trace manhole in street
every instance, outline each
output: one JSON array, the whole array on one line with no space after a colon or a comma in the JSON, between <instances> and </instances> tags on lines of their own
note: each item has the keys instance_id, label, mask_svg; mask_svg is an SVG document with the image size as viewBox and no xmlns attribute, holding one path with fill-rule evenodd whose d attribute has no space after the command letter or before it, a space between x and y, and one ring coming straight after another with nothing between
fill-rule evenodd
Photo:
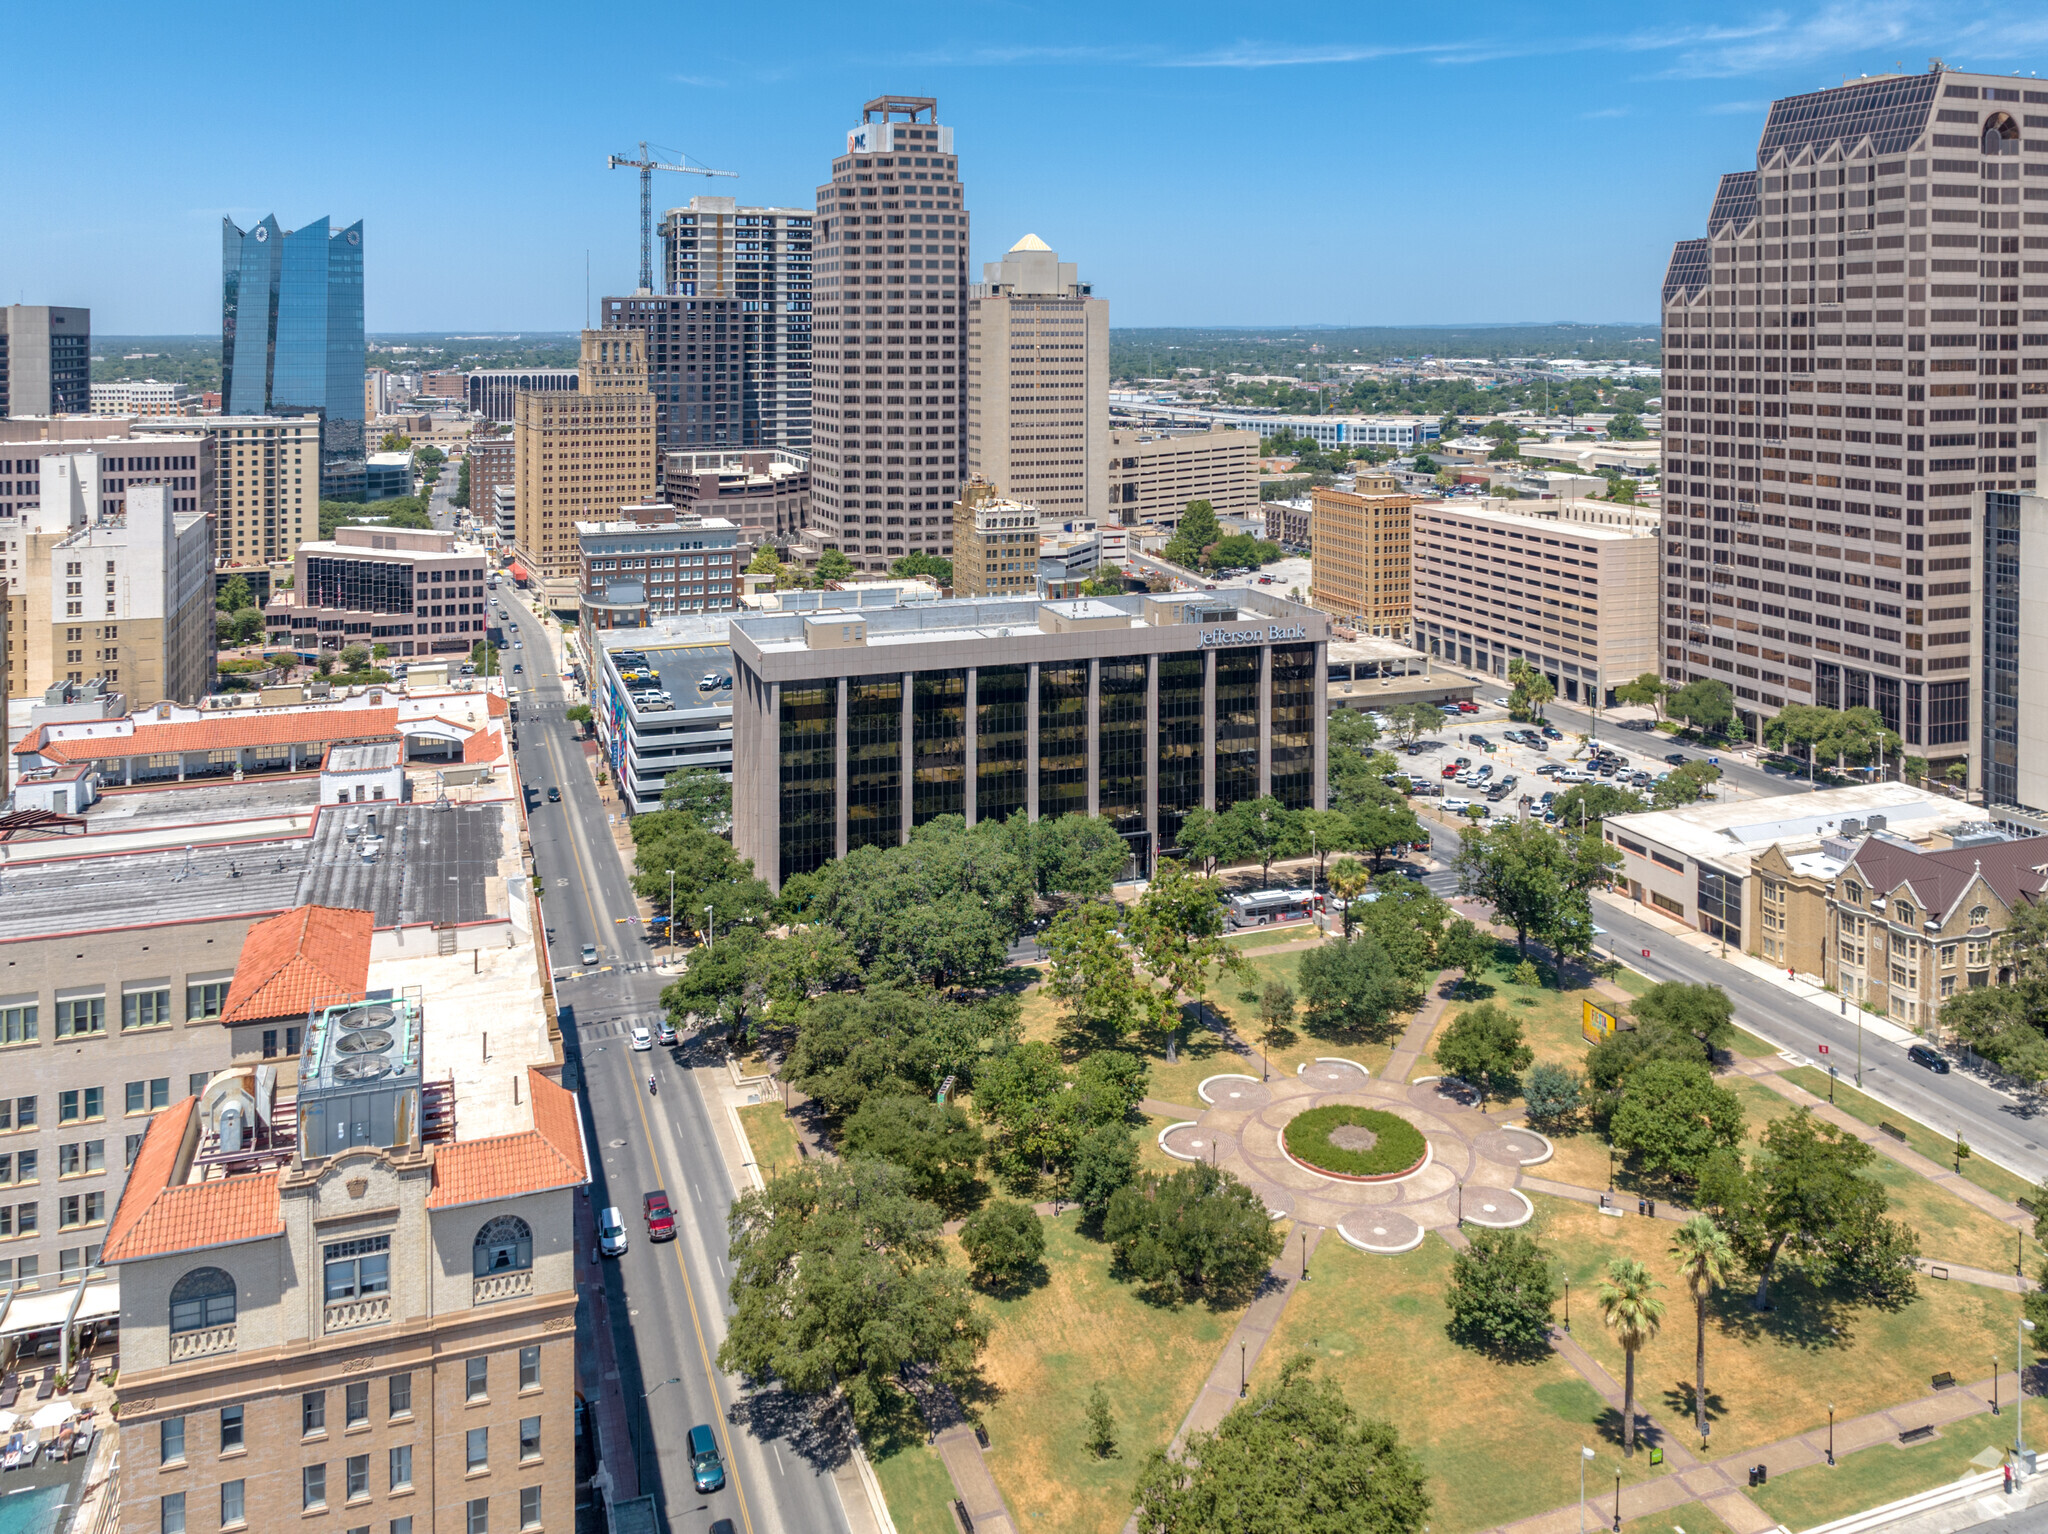
<instances>
[{"instance_id":1,"label":"manhole in street","mask_svg":"<svg viewBox=\"0 0 2048 1534\"><path fill-rule=\"evenodd\" d=\"M619 1139L608 1142L610 1148L624 1148L627 1143L624 1139Z\"/></svg>"}]
</instances>

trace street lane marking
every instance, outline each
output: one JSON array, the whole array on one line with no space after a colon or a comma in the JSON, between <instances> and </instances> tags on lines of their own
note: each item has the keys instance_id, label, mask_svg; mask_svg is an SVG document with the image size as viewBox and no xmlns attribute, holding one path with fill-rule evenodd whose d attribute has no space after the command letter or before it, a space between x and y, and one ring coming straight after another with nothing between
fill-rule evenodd
<instances>
[{"instance_id":1,"label":"street lane marking","mask_svg":"<svg viewBox=\"0 0 2048 1534\"><path fill-rule=\"evenodd\" d=\"M699 1307L683 1255L683 1244L676 1242L673 1254L684 1289L701 1361L714 1403L722 1400L719 1376L709 1349ZM733 1447L730 1428L721 1409L716 1429L723 1440L728 1467L728 1476L738 1501L741 1521L748 1534L755 1534ZM569 847L581 880L584 900L594 931L599 928L592 899L593 878L582 857L576 824L572 817ZM664 1166L649 1123L645 1102L630 1084L649 1154L656 1168L658 1185L667 1182ZM554 739L550 737L547 748L559 778L562 772ZM647 1426L652 1437L651 1419Z\"/></svg>"}]
</instances>

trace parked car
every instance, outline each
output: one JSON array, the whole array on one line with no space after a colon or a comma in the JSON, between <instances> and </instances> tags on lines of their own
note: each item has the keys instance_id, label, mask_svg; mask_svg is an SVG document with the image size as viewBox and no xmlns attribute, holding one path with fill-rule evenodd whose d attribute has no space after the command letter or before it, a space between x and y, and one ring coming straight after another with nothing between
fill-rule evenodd
<instances>
[{"instance_id":1,"label":"parked car","mask_svg":"<svg viewBox=\"0 0 2048 1534\"><path fill-rule=\"evenodd\" d=\"M1468 744L1488 750L1493 749L1493 742L1487 737L1475 732L1468 736Z\"/></svg>"},{"instance_id":2,"label":"parked car","mask_svg":"<svg viewBox=\"0 0 2048 1534\"><path fill-rule=\"evenodd\" d=\"M1407 792L1411 797L1440 797L1443 792L1441 784L1421 780L1411 781Z\"/></svg>"},{"instance_id":3,"label":"parked car","mask_svg":"<svg viewBox=\"0 0 2048 1534\"><path fill-rule=\"evenodd\" d=\"M651 1241L673 1240L677 1234L674 1213L665 1190L658 1189L643 1194L643 1214Z\"/></svg>"},{"instance_id":4,"label":"parked car","mask_svg":"<svg viewBox=\"0 0 2048 1534\"><path fill-rule=\"evenodd\" d=\"M598 1219L598 1231L600 1239L600 1251L603 1256L621 1256L627 1248L627 1233L619 1210L614 1206L609 1206L601 1210Z\"/></svg>"},{"instance_id":5,"label":"parked car","mask_svg":"<svg viewBox=\"0 0 2048 1534\"><path fill-rule=\"evenodd\" d=\"M1461 759L1445 765L1442 769L1440 774L1442 778L1449 779L1457 777L1470 764Z\"/></svg>"},{"instance_id":6,"label":"parked car","mask_svg":"<svg viewBox=\"0 0 2048 1534\"><path fill-rule=\"evenodd\" d=\"M1480 712L1479 705L1469 700L1454 702L1449 706L1457 712L1467 714Z\"/></svg>"},{"instance_id":7,"label":"parked car","mask_svg":"<svg viewBox=\"0 0 2048 1534\"><path fill-rule=\"evenodd\" d=\"M586 943L581 946L580 954L582 963L586 965L595 965L598 961L598 951L596 945L592 943Z\"/></svg>"},{"instance_id":8,"label":"parked car","mask_svg":"<svg viewBox=\"0 0 2048 1534\"><path fill-rule=\"evenodd\" d=\"M1541 728L1542 733L1546 739L1554 741L1562 739L1562 732L1552 725L1545 723Z\"/></svg>"},{"instance_id":9,"label":"parked car","mask_svg":"<svg viewBox=\"0 0 2048 1534\"><path fill-rule=\"evenodd\" d=\"M1950 1061L1936 1049L1924 1043L1916 1043L1908 1048L1908 1058L1914 1063L1939 1074L1948 1074L1951 1068Z\"/></svg>"},{"instance_id":10,"label":"parked car","mask_svg":"<svg viewBox=\"0 0 2048 1534\"><path fill-rule=\"evenodd\" d=\"M1445 797L1442 807L1445 811L1456 814L1461 814L1471 807L1471 800L1461 797Z\"/></svg>"},{"instance_id":11,"label":"parked car","mask_svg":"<svg viewBox=\"0 0 2048 1534\"><path fill-rule=\"evenodd\" d=\"M1539 776L1560 776L1568 770L1566 766L1560 763L1546 762L1537 766L1535 770Z\"/></svg>"},{"instance_id":12,"label":"parked car","mask_svg":"<svg viewBox=\"0 0 2048 1534\"><path fill-rule=\"evenodd\" d=\"M693 1482L698 1493L716 1492L725 1486L726 1475L713 1428L708 1424L698 1424L689 1430L688 1445L692 1466Z\"/></svg>"}]
</instances>

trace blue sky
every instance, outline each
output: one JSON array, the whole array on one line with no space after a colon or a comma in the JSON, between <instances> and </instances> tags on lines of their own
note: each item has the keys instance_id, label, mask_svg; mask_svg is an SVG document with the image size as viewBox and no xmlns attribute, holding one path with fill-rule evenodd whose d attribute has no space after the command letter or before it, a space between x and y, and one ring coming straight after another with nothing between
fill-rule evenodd
<instances>
[{"instance_id":1,"label":"blue sky","mask_svg":"<svg viewBox=\"0 0 2048 1534\"><path fill-rule=\"evenodd\" d=\"M595 293L629 290L637 271L637 177L603 163L643 137L741 175L737 182L658 175L658 207L704 190L806 205L864 100L886 92L937 96L961 160L979 265L1031 230L1079 265L1120 325L1650 320L1669 242L1699 233L1716 175L1749 164L1769 99L1941 56L1954 65L1998 71L2048 70L2048 11L2031 5L1975 13L1915 0L1835 5L1298 5L923 3L699 7L433 3L398 5L17 5L9 17L9 83L0 105L0 301L88 304L100 333L196 333L217 329L218 218L366 219L368 325L373 331L567 329L583 322L586 251Z\"/></svg>"}]
</instances>

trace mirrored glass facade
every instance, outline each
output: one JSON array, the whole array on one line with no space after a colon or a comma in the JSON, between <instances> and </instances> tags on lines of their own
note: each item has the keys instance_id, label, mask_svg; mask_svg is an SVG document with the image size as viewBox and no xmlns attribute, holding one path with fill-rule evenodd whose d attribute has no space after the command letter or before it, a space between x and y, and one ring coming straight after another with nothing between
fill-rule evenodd
<instances>
[{"instance_id":1,"label":"mirrored glass facade","mask_svg":"<svg viewBox=\"0 0 2048 1534\"><path fill-rule=\"evenodd\" d=\"M289 232L268 216L246 231L223 219L222 309L223 411L231 415L317 416L322 422L322 491L324 495L361 496L364 468L364 366L362 222L336 231L325 217Z\"/></svg>"}]
</instances>

